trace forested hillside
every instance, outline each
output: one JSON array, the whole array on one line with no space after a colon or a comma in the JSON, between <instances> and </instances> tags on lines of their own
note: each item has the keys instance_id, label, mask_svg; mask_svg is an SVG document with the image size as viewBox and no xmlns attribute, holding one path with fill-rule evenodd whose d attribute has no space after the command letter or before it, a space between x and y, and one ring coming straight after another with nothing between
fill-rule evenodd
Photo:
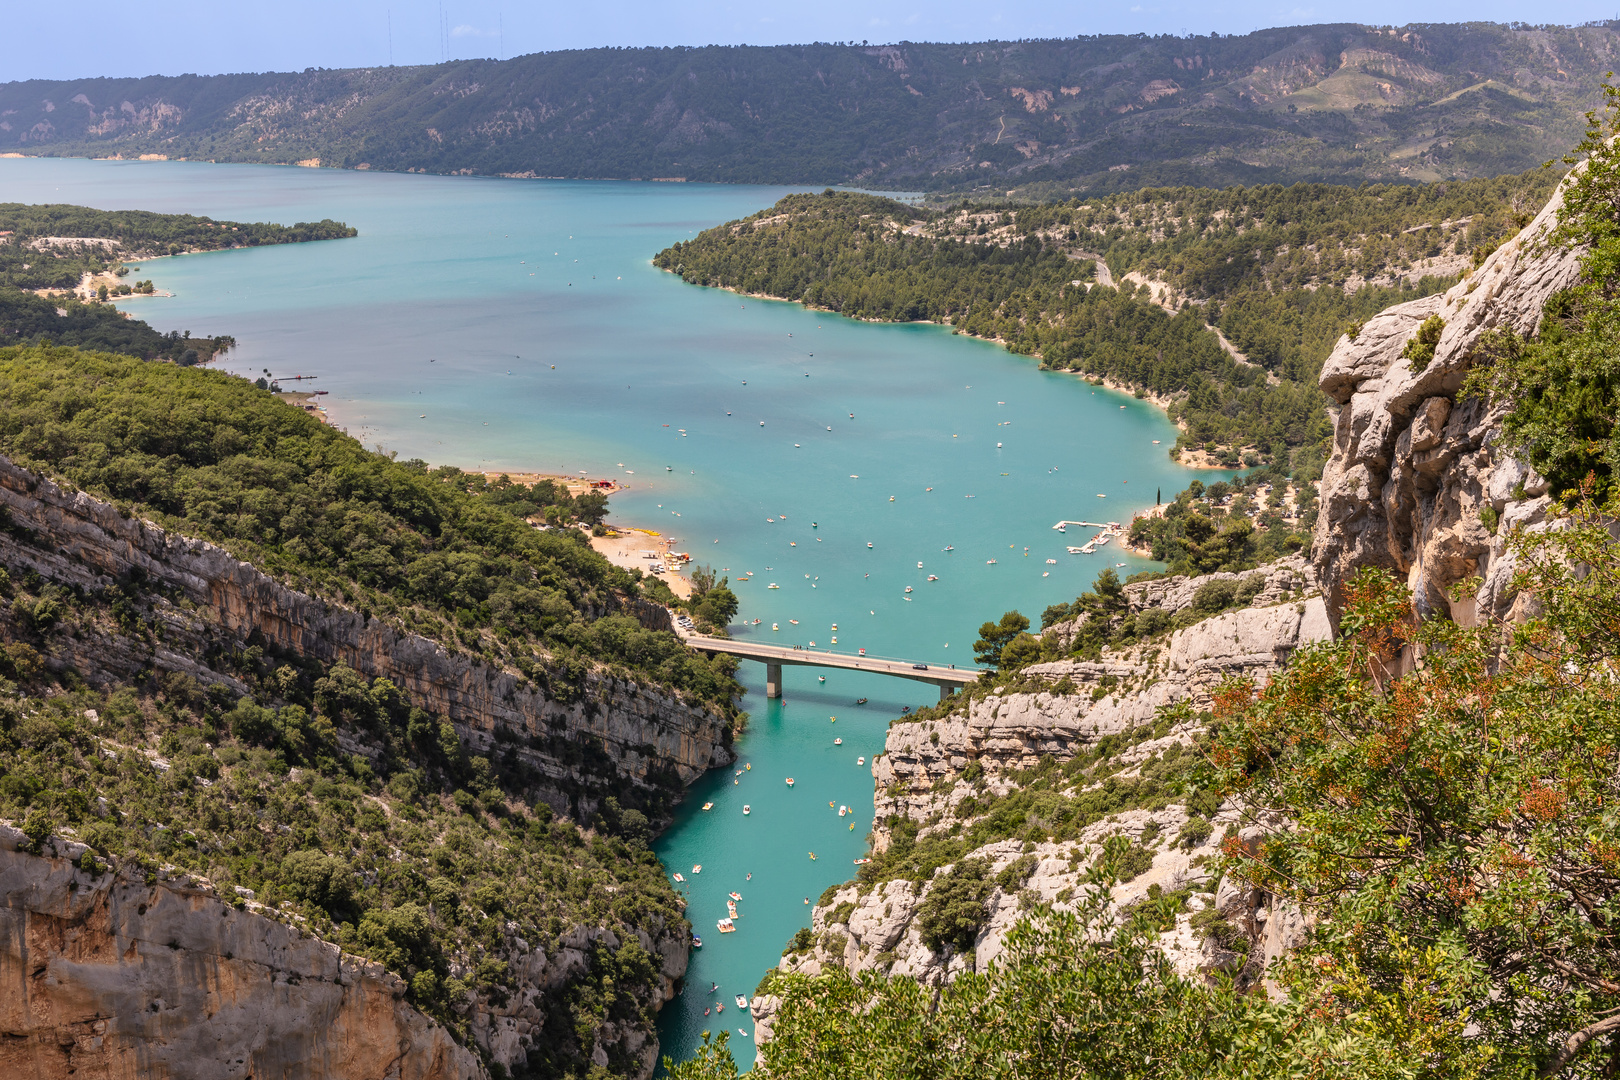
<instances>
[{"instance_id":1,"label":"forested hillside","mask_svg":"<svg viewBox=\"0 0 1620 1080\"><path fill-rule=\"evenodd\" d=\"M36 154L162 156L205 160L292 163L442 173L800 183L849 183L900 190L1026 189L1038 197L1165 184L1446 179L1519 172L1571 146L1620 49L1615 23L1567 27L1467 23L1386 28L1341 24L1268 29L1241 36L1105 36L1016 42L580 50L418 67L13 83L0 86L0 150Z\"/></svg>"},{"instance_id":2,"label":"forested hillside","mask_svg":"<svg viewBox=\"0 0 1620 1080\"><path fill-rule=\"evenodd\" d=\"M1185 428L1177 449L1205 449L1229 460L1304 466L1323 458L1329 424L1315 378L1338 337L1382 308L1446 288L1528 220L1528 208L1543 202L1560 174L1535 169L1523 176L1414 186L1271 185L1245 189L1169 188L1033 205L967 202L929 210L855 192L793 195L753 217L712 229L657 254L654 263L694 283L798 300L859 319L939 321L1041 359L1044 366L1112 380L1163 400ZM1211 327L1221 330L1236 349L1226 349Z\"/></svg>"},{"instance_id":3,"label":"forested hillside","mask_svg":"<svg viewBox=\"0 0 1620 1080\"><path fill-rule=\"evenodd\" d=\"M0 203L0 346L47 342L186 364L205 362L235 343L230 336L193 339L188 331L162 332L103 303L111 298L155 291L150 280L125 281L135 268L125 265L131 260L203 251L353 237L356 229L331 219L288 227L281 224L221 222L204 217L135 211L106 211L73 205Z\"/></svg>"}]
</instances>

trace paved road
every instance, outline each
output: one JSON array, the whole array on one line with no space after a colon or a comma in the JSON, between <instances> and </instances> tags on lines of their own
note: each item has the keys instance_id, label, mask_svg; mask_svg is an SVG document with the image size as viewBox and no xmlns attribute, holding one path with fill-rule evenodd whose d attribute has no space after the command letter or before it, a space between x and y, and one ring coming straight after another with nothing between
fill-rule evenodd
<instances>
[{"instance_id":1,"label":"paved road","mask_svg":"<svg viewBox=\"0 0 1620 1080\"><path fill-rule=\"evenodd\" d=\"M863 671L910 679L943 687L960 687L976 682L980 673L977 669L954 669L944 666L932 665L922 668L910 661L883 659L827 651L803 649L686 634L685 643L698 650L713 653L723 653L776 665L790 665L835 668Z\"/></svg>"}]
</instances>

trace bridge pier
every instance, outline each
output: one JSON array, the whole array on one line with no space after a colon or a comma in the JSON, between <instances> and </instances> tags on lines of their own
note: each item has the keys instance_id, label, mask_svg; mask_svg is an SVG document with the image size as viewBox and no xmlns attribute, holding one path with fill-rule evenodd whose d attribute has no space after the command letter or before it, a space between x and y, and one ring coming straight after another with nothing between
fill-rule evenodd
<instances>
[{"instance_id":1,"label":"bridge pier","mask_svg":"<svg viewBox=\"0 0 1620 1080\"><path fill-rule=\"evenodd\" d=\"M766 662L766 699L777 699L781 698L782 674L782 664Z\"/></svg>"},{"instance_id":2,"label":"bridge pier","mask_svg":"<svg viewBox=\"0 0 1620 1080\"><path fill-rule=\"evenodd\" d=\"M939 687L941 701L948 699L955 692L954 688L946 684L941 684Z\"/></svg>"}]
</instances>

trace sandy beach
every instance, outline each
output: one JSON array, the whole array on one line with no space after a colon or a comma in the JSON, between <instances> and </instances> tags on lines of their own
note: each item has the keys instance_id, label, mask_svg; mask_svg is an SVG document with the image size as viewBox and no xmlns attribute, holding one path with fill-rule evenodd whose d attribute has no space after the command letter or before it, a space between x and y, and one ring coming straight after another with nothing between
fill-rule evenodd
<instances>
[{"instance_id":1,"label":"sandy beach","mask_svg":"<svg viewBox=\"0 0 1620 1080\"><path fill-rule=\"evenodd\" d=\"M670 539L654 531L619 527L614 536L592 536L591 547L614 564L627 569L638 568L649 576L657 576L679 597L684 599L690 597L692 590L691 582L676 572L677 563L666 561L665 556L670 548ZM667 568L661 573L654 574L652 568L656 563Z\"/></svg>"}]
</instances>

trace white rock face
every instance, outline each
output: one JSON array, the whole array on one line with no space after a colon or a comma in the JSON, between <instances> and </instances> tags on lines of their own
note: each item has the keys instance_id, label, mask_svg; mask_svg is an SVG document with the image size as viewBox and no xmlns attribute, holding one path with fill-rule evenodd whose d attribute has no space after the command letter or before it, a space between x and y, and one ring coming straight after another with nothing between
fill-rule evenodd
<instances>
[{"instance_id":1,"label":"white rock face","mask_svg":"<svg viewBox=\"0 0 1620 1080\"><path fill-rule=\"evenodd\" d=\"M1481 359L1482 337L1497 330L1528 336L1537 330L1545 302L1553 293L1577 283L1579 252L1547 249L1536 241L1552 225L1562 201L1561 191L1520 234L1500 247L1478 269L1446 293L1392 308L1368 321L1354 341L1343 336L1321 373L1320 387L1339 406L1332 455L1324 471L1312 557L1332 614L1337 615L1344 583L1362 566L1385 567L1407 577L1419 615L1444 614L1468 625L1485 615L1508 616L1515 601L1504 543L1509 524L1535 526L1544 520L1546 482L1496 445L1503 409L1459 396L1465 377ZM1434 313L1447 320L1432 361L1419 372L1400 354L1423 320ZM1448 598L1450 587L1476 574L1485 584L1457 605ZM1501 519L1494 533L1486 524L1489 510Z\"/></svg>"},{"instance_id":2,"label":"white rock face","mask_svg":"<svg viewBox=\"0 0 1620 1080\"><path fill-rule=\"evenodd\" d=\"M1207 707L1210 691L1232 674L1267 680L1296 649L1331 636L1327 613L1303 559L1293 558L1259 569L1268 582L1251 607L1226 612L1176 632L1167 641L1090 661L1069 660L1031 666L1022 673L1054 689L989 695L940 720L896 721L872 770L877 790L874 850L884 852L893 840L887 822L900 818L922 823L921 837L951 826L963 800L1012 792L1019 784L1010 773L1035 767L1047 756L1065 762L1108 736L1126 733L1154 720L1160 707L1182 701ZM782 970L814 975L836 965L852 971L875 969L938 987L962 971L979 970L1001 957L1005 935L1034 902L1071 906L1084 888L1081 879L1104 839L1119 834L1153 849L1152 866L1114 890L1111 900L1120 908L1143 901L1154 887L1164 891L1209 884L1201 864L1213 858L1228 826L1238 824L1230 810L1215 814L1209 832L1197 843L1175 843L1189 816L1184 806L1170 805L1161 810L1125 810L1088 825L1073 841L1040 843L1011 839L984 845L965 857L988 861L992 878L1027 856L1034 857L1026 880L995 886L987 902L988 918L971 953L937 955L922 942L917 916L944 867L928 881L888 880L869 888L850 882L812 910L813 948L783 958ZM1214 900L1198 893L1162 946L1185 974L1242 967L1245 958L1216 947L1190 925L1196 911ZM1179 612L1208 582L1249 576L1223 574L1140 583L1127 589L1133 610L1160 605ZM1120 778L1130 779L1158 755L1190 748L1200 730L1188 722L1120 753ZM1256 940L1256 970L1273 955L1265 921L1255 921L1251 910L1261 899L1233 893L1226 904ZM767 995L754 1001L757 1042L767 1041L778 1000ZM1278 929L1277 951L1295 938Z\"/></svg>"}]
</instances>

